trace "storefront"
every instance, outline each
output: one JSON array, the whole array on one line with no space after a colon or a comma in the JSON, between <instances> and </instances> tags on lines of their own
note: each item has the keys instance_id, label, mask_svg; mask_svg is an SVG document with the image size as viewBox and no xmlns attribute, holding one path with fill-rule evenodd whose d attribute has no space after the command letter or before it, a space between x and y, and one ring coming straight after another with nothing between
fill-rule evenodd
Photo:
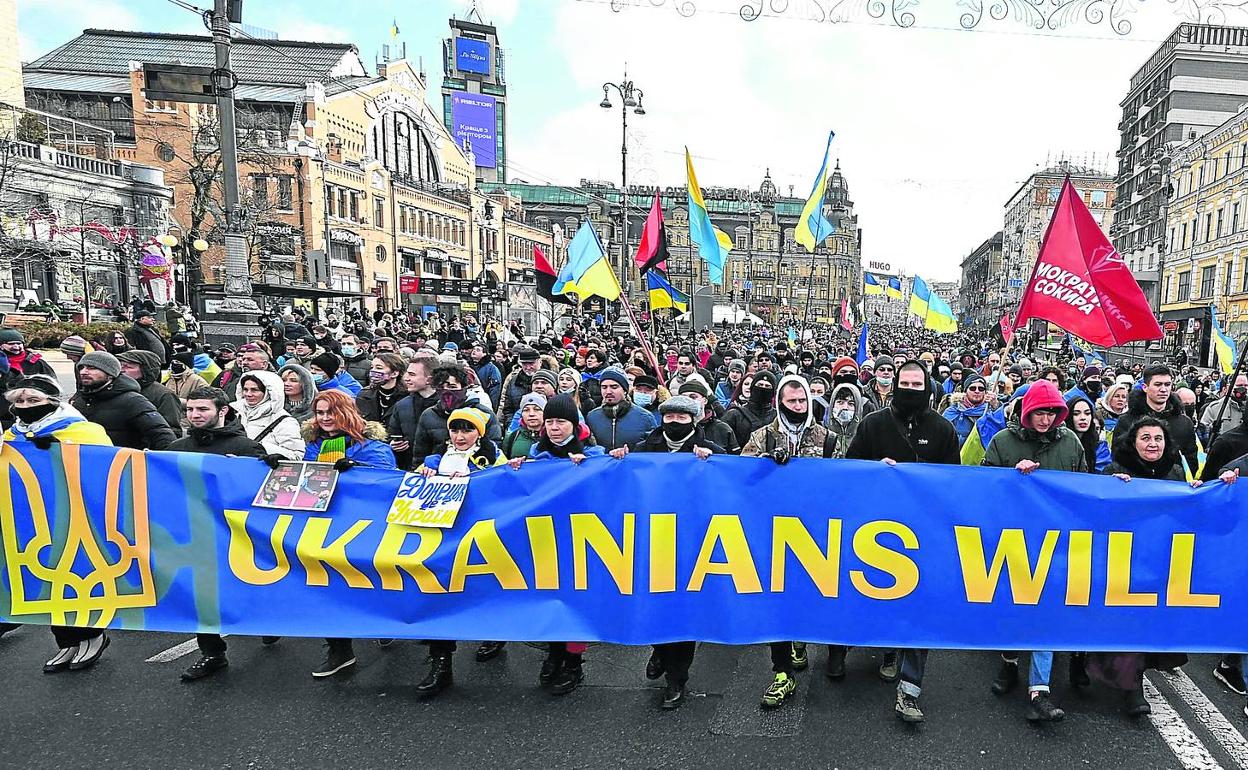
<instances>
[{"instance_id":1,"label":"storefront","mask_svg":"<svg viewBox=\"0 0 1248 770\"><path fill-rule=\"evenodd\" d=\"M1160 315L1163 333L1163 349L1169 355L1173 355L1186 346L1190 353L1189 362L1201 366L1209 366L1210 348L1210 329L1208 321L1209 315L1208 306L1164 311Z\"/></svg>"},{"instance_id":2,"label":"storefront","mask_svg":"<svg viewBox=\"0 0 1248 770\"><path fill-rule=\"evenodd\" d=\"M367 296L363 291L363 276L360 259L362 246L364 242L362 237L351 231L334 227L330 232L331 249L330 254L330 288L343 297L351 296L360 297ZM355 306L363 310L363 301L343 301L341 307Z\"/></svg>"},{"instance_id":3,"label":"storefront","mask_svg":"<svg viewBox=\"0 0 1248 770\"><path fill-rule=\"evenodd\" d=\"M257 256L260 280L266 283L293 283L296 279L296 266L298 259L298 246L301 236L301 231L292 225L281 222L264 222L256 225L253 231L252 249Z\"/></svg>"}]
</instances>

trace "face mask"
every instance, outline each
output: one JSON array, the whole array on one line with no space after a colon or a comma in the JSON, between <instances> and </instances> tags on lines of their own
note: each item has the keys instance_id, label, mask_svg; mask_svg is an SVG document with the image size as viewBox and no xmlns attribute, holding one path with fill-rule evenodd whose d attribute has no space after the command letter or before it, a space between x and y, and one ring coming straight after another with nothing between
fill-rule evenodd
<instances>
[{"instance_id":1,"label":"face mask","mask_svg":"<svg viewBox=\"0 0 1248 770\"><path fill-rule=\"evenodd\" d=\"M11 413L19 420L26 425L30 425L47 416L57 409L57 405L53 403L48 403L43 405L28 407L10 407Z\"/></svg>"},{"instance_id":2,"label":"face mask","mask_svg":"<svg viewBox=\"0 0 1248 770\"><path fill-rule=\"evenodd\" d=\"M843 384L858 384L858 374L847 371L846 372L837 374L833 379L833 383L836 385Z\"/></svg>"},{"instance_id":3,"label":"face mask","mask_svg":"<svg viewBox=\"0 0 1248 770\"><path fill-rule=\"evenodd\" d=\"M460 390L456 391L448 391L439 395L439 400L444 409L448 411L455 409L463 402L465 398L464 391Z\"/></svg>"},{"instance_id":4,"label":"face mask","mask_svg":"<svg viewBox=\"0 0 1248 770\"><path fill-rule=\"evenodd\" d=\"M853 420L855 412L850 408L844 408L846 409L835 410L834 417L839 424L846 425Z\"/></svg>"},{"instance_id":5,"label":"face mask","mask_svg":"<svg viewBox=\"0 0 1248 770\"><path fill-rule=\"evenodd\" d=\"M915 416L928 406L929 399L926 390L914 390L902 388L895 391L893 398L893 406L900 415L907 417Z\"/></svg>"},{"instance_id":6,"label":"face mask","mask_svg":"<svg viewBox=\"0 0 1248 770\"><path fill-rule=\"evenodd\" d=\"M769 388L760 388L756 387L751 390L750 399L750 403L758 407L770 407L773 394L773 390Z\"/></svg>"},{"instance_id":7,"label":"face mask","mask_svg":"<svg viewBox=\"0 0 1248 770\"><path fill-rule=\"evenodd\" d=\"M175 362L171 363L170 368L171 374L176 375L180 375L186 372L187 368L185 364L176 360Z\"/></svg>"},{"instance_id":8,"label":"face mask","mask_svg":"<svg viewBox=\"0 0 1248 770\"><path fill-rule=\"evenodd\" d=\"M368 374L370 382L375 384L390 380L390 372L383 370L370 370Z\"/></svg>"},{"instance_id":9,"label":"face mask","mask_svg":"<svg viewBox=\"0 0 1248 770\"><path fill-rule=\"evenodd\" d=\"M778 404L778 409L782 416L792 425L804 425L807 418L807 412L796 412L791 410L782 404Z\"/></svg>"},{"instance_id":10,"label":"face mask","mask_svg":"<svg viewBox=\"0 0 1248 770\"><path fill-rule=\"evenodd\" d=\"M690 424L671 422L664 422L662 426L663 433L667 439L673 442L680 442L689 438L692 434L694 430L694 426Z\"/></svg>"},{"instance_id":11,"label":"face mask","mask_svg":"<svg viewBox=\"0 0 1248 770\"><path fill-rule=\"evenodd\" d=\"M648 407L653 401L653 393L645 393L637 392L632 396L633 403L637 406L643 408Z\"/></svg>"},{"instance_id":12,"label":"face mask","mask_svg":"<svg viewBox=\"0 0 1248 770\"><path fill-rule=\"evenodd\" d=\"M312 378L314 383L319 384L323 383L327 380L327 376L323 373L315 373Z\"/></svg>"},{"instance_id":13,"label":"face mask","mask_svg":"<svg viewBox=\"0 0 1248 770\"><path fill-rule=\"evenodd\" d=\"M1101 394L1103 390L1103 384L1099 381L1089 381L1084 383L1084 389L1087 394L1094 399L1098 398Z\"/></svg>"},{"instance_id":14,"label":"face mask","mask_svg":"<svg viewBox=\"0 0 1248 770\"><path fill-rule=\"evenodd\" d=\"M358 348L354 346L347 345L342 347L341 351L344 357L351 357L355 356L358 352Z\"/></svg>"},{"instance_id":15,"label":"face mask","mask_svg":"<svg viewBox=\"0 0 1248 770\"><path fill-rule=\"evenodd\" d=\"M882 387L891 387L893 381L893 377L882 377L876 376L876 382Z\"/></svg>"},{"instance_id":16,"label":"face mask","mask_svg":"<svg viewBox=\"0 0 1248 770\"><path fill-rule=\"evenodd\" d=\"M1240 388L1233 388L1231 392L1231 398L1233 401L1241 403L1248 399L1248 389Z\"/></svg>"}]
</instances>

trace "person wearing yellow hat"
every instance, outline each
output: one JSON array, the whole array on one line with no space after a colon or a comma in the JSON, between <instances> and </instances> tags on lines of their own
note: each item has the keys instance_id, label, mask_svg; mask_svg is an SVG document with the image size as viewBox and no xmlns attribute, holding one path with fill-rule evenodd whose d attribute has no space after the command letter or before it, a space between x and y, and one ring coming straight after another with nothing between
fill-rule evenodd
<instances>
[{"instance_id":1,"label":"person wearing yellow hat","mask_svg":"<svg viewBox=\"0 0 1248 770\"><path fill-rule=\"evenodd\" d=\"M436 476L459 477L486 468L507 463L501 450L486 436L490 416L482 410L472 407L462 407L452 411L447 418L449 437L441 453L428 455L416 471L426 478ZM416 687L417 692L425 696L434 696L453 684L452 657L457 647L455 640L429 640L430 668L428 674ZM485 641L476 652L476 659L483 662L497 656L504 646L504 642Z\"/></svg>"}]
</instances>

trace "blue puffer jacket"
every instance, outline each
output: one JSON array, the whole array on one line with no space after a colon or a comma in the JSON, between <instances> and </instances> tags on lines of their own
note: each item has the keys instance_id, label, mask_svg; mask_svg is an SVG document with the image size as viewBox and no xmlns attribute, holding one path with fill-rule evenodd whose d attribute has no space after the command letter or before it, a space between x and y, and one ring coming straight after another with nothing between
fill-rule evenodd
<instances>
[{"instance_id":1,"label":"blue puffer jacket","mask_svg":"<svg viewBox=\"0 0 1248 770\"><path fill-rule=\"evenodd\" d=\"M628 410L619 418L609 417L602 407L594 408L587 416L585 420L597 443L609 450L618 448L626 445L631 446L643 440L658 424L654 414L623 401L620 405Z\"/></svg>"},{"instance_id":2,"label":"blue puffer jacket","mask_svg":"<svg viewBox=\"0 0 1248 770\"><path fill-rule=\"evenodd\" d=\"M529 459L560 459L548 452L543 451L539 451L539 443L534 443L530 449ZM593 445L584 447L583 454L587 457L604 456L607 452L600 446Z\"/></svg>"},{"instance_id":3,"label":"blue puffer jacket","mask_svg":"<svg viewBox=\"0 0 1248 770\"><path fill-rule=\"evenodd\" d=\"M377 435L376 428L381 428L380 435L385 436L384 430L378 423L368 423L365 442L349 441L345 453L347 458L361 465L375 468L397 470L397 465L393 451L388 444L371 436ZM304 458L305 461L316 461L325 438L313 438L307 442ZM304 431L305 438L316 431L309 428L310 422L305 424Z\"/></svg>"},{"instance_id":4,"label":"blue puffer jacket","mask_svg":"<svg viewBox=\"0 0 1248 770\"><path fill-rule=\"evenodd\" d=\"M339 391L348 394L354 399L359 390L353 393L343 380L343 372L340 373L317 384L317 390L321 392L334 391Z\"/></svg>"}]
</instances>

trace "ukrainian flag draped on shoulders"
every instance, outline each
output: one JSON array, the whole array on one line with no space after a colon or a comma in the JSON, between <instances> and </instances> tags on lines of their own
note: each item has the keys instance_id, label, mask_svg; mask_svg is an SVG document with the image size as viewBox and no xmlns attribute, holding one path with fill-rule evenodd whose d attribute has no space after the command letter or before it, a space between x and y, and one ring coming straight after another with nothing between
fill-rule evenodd
<instances>
[{"instance_id":1,"label":"ukrainian flag draped on shoulders","mask_svg":"<svg viewBox=\"0 0 1248 770\"><path fill-rule=\"evenodd\" d=\"M690 236L692 241L697 245L699 254L708 266L708 276L711 283L717 285L723 285L723 275L728 253L732 248L732 238L712 225L707 207L698 183L688 148L686 147L687 183Z\"/></svg>"},{"instance_id":2,"label":"ukrainian flag draped on shoulders","mask_svg":"<svg viewBox=\"0 0 1248 770\"><path fill-rule=\"evenodd\" d=\"M560 270L552 290L555 295L576 294L582 301L595 295L611 301L617 300L621 292L618 280L611 269L600 240L590 221L585 220L569 244L567 262Z\"/></svg>"}]
</instances>

